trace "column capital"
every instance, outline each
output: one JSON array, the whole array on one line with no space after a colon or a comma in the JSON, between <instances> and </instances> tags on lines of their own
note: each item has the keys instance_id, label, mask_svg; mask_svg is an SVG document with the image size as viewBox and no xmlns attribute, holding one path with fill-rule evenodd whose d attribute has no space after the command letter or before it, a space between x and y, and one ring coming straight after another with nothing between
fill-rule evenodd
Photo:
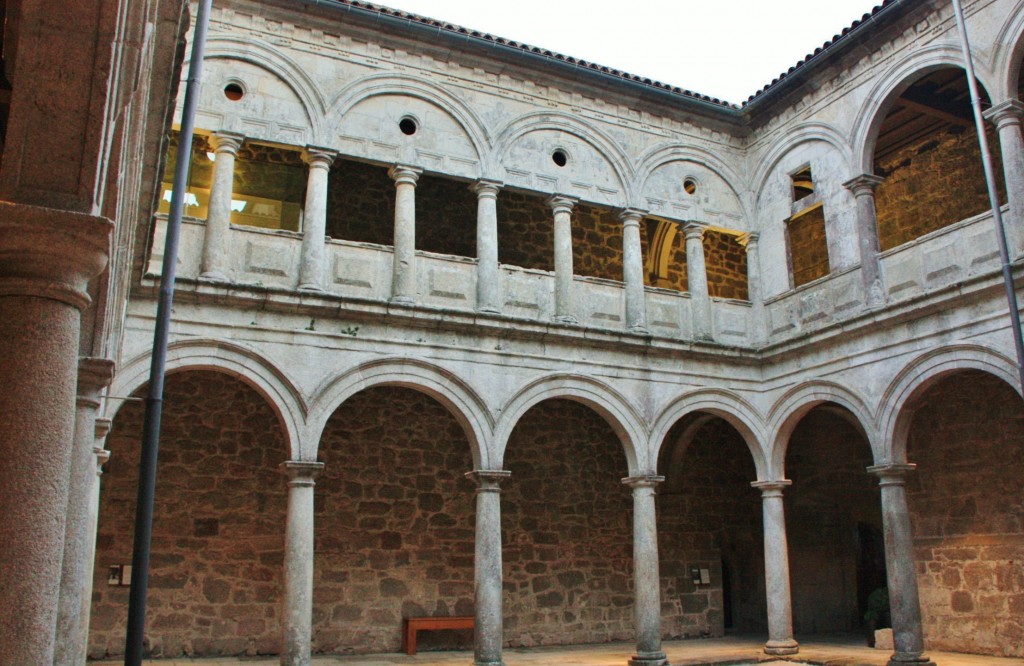
<instances>
[{"instance_id":1,"label":"column capital","mask_svg":"<svg viewBox=\"0 0 1024 666\"><path fill-rule=\"evenodd\" d=\"M303 149L302 158L305 163L311 167L316 168L329 168L338 154L338 152L328 148L308 145Z\"/></svg>"},{"instance_id":2,"label":"column capital","mask_svg":"<svg viewBox=\"0 0 1024 666\"><path fill-rule=\"evenodd\" d=\"M756 248L759 242L760 236L760 232L753 231L738 235L736 238L737 242L749 252Z\"/></svg>"},{"instance_id":3,"label":"column capital","mask_svg":"<svg viewBox=\"0 0 1024 666\"><path fill-rule=\"evenodd\" d=\"M78 366L77 391L79 396L93 394L98 392L110 384L113 378L115 366L114 360L89 357L80 357Z\"/></svg>"},{"instance_id":4,"label":"column capital","mask_svg":"<svg viewBox=\"0 0 1024 666\"><path fill-rule=\"evenodd\" d=\"M0 201L0 296L27 296L57 300L84 311L92 301L87 290L90 281L101 273L107 264L113 224L106 218L68 211Z\"/></svg>"},{"instance_id":5,"label":"column capital","mask_svg":"<svg viewBox=\"0 0 1024 666\"><path fill-rule=\"evenodd\" d=\"M1008 124L1021 124L1021 121L1024 116L1024 103L1014 99L1010 99L995 105L983 113L983 117L994 124L998 129Z\"/></svg>"},{"instance_id":6,"label":"column capital","mask_svg":"<svg viewBox=\"0 0 1024 666\"><path fill-rule=\"evenodd\" d=\"M843 183L843 187L851 191L856 196L861 196L872 195L879 184L883 182L885 178L872 174L860 174Z\"/></svg>"},{"instance_id":7,"label":"column capital","mask_svg":"<svg viewBox=\"0 0 1024 666\"><path fill-rule=\"evenodd\" d=\"M407 184L415 186L419 178L422 173L422 169L415 167L403 165L394 165L388 171L388 175L395 181L396 185Z\"/></svg>"},{"instance_id":8,"label":"column capital","mask_svg":"<svg viewBox=\"0 0 1024 666\"><path fill-rule=\"evenodd\" d=\"M634 490L642 488L654 488L665 480L664 476L653 474L641 474L635 476L623 478L621 482Z\"/></svg>"},{"instance_id":9,"label":"column capital","mask_svg":"<svg viewBox=\"0 0 1024 666\"><path fill-rule=\"evenodd\" d=\"M552 210L554 214L562 213L571 214L574 207L578 202L578 198L555 194L548 198L546 202Z\"/></svg>"},{"instance_id":10,"label":"column capital","mask_svg":"<svg viewBox=\"0 0 1024 666\"><path fill-rule=\"evenodd\" d=\"M647 210L632 208L624 208L619 211L618 216L619 220L626 226L631 225L639 225L640 221L648 214Z\"/></svg>"},{"instance_id":11,"label":"column capital","mask_svg":"<svg viewBox=\"0 0 1024 666\"><path fill-rule=\"evenodd\" d=\"M865 469L868 473L879 477L880 481L880 485L904 485L906 480L906 476L916 469L916 465L909 463L888 463L879 465L870 466Z\"/></svg>"},{"instance_id":12,"label":"column capital","mask_svg":"<svg viewBox=\"0 0 1024 666\"><path fill-rule=\"evenodd\" d=\"M681 224L684 234L686 240L696 239L698 240L702 240L707 227L705 223L694 221L688 221Z\"/></svg>"},{"instance_id":13,"label":"column capital","mask_svg":"<svg viewBox=\"0 0 1024 666\"><path fill-rule=\"evenodd\" d=\"M499 191L504 185L504 182L488 179L481 179L469 185L469 189L473 192L480 198L496 198Z\"/></svg>"},{"instance_id":14,"label":"column capital","mask_svg":"<svg viewBox=\"0 0 1024 666\"><path fill-rule=\"evenodd\" d=\"M245 139L244 135L239 133L227 131L219 131L212 133L209 137L209 141L215 153L228 153L235 155L242 145Z\"/></svg>"},{"instance_id":15,"label":"column capital","mask_svg":"<svg viewBox=\"0 0 1024 666\"><path fill-rule=\"evenodd\" d=\"M751 486L761 491L763 498L774 497L782 497L784 489L792 484L792 481L787 479L760 481L751 482Z\"/></svg>"},{"instance_id":16,"label":"column capital","mask_svg":"<svg viewBox=\"0 0 1024 666\"><path fill-rule=\"evenodd\" d=\"M102 468L105 463L109 460L111 453L110 451L100 446L95 446L92 450L95 457L96 471L97 476L101 476L103 473Z\"/></svg>"},{"instance_id":17,"label":"column capital","mask_svg":"<svg viewBox=\"0 0 1024 666\"><path fill-rule=\"evenodd\" d=\"M111 429L112 421L110 418L102 417L95 418L95 433L94 435L97 440L104 440Z\"/></svg>"},{"instance_id":18,"label":"column capital","mask_svg":"<svg viewBox=\"0 0 1024 666\"><path fill-rule=\"evenodd\" d=\"M464 474L465 477L477 483L478 487L478 492L500 492L500 484L511 476L511 471L507 470L475 470Z\"/></svg>"},{"instance_id":19,"label":"column capital","mask_svg":"<svg viewBox=\"0 0 1024 666\"><path fill-rule=\"evenodd\" d=\"M298 486L311 486L315 485L315 479L320 475L324 468L324 463L313 461L284 461L280 466L285 473L289 476L289 485Z\"/></svg>"}]
</instances>

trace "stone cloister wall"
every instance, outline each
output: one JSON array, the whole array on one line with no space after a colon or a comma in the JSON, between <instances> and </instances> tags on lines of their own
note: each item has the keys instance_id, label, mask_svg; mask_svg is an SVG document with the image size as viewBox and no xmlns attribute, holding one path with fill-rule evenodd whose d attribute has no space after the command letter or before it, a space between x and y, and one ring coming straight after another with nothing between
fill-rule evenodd
<instances>
[{"instance_id":1,"label":"stone cloister wall","mask_svg":"<svg viewBox=\"0 0 1024 666\"><path fill-rule=\"evenodd\" d=\"M278 419L264 399L242 382L225 374L208 371L189 371L167 376L153 526L152 555L147 612L148 650L154 656L270 654L280 651L280 605L287 481L277 466L289 456ZM103 474L91 621L90 656L97 657L123 654L129 587L108 585L107 576L110 565L131 565L140 445L144 407L142 401L126 401L114 421L106 446L113 453ZM145 395L145 388L135 392L136 397Z\"/></svg>"},{"instance_id":2,"label":"stone cloister wall","mask_svg":"<svg viewBox=\"0 0 1024 666\"><path fill-rule=\"evenodd\" d=\"M657 501L663 624L663 633L670 637L722 636L725 630L748 633L764 631L766 627L762 521L760 494L749 485L757 476L748 448L739 433L722 418L712 417L694 432L689 442L680 439L684 427L692 422L693 418L686 418L674 427L667 437L658 472L667 478L659 489ZM693 567L710 570L710 584L694 585L691 571Z\"/></svg>"},{"instance_id":3,"label":"stone cloister wall","mask_svg":"<svg viewBox=\"0 0 1024 666\"><path fill-rule=\"evenodd\" d=\"M917 568L926 638L933 648L1024 657L1024 493L1024 404L1012 388L991 375L972 372L950 376L925 392L911 424L907 457L919 467L908 479L907 490L916 550Z\"/></svg>"},{"instance_id":4,"label":"stone cloister wall","mask_svg":"<svg viewBox=\"0 0 1024 666\"><path fill-rule=\"evenodd\" d=\"M785 490L794 630L798 634L848 632L861 628L868 595L877 588L886 587L884 552L880 551L882 530L880 496L877 479L865 471L872 461L870 446L861 433L835 407L817 407L804 417L791 435L786 455L786 475L794 484Z\"/></svg>"}]
</instances>

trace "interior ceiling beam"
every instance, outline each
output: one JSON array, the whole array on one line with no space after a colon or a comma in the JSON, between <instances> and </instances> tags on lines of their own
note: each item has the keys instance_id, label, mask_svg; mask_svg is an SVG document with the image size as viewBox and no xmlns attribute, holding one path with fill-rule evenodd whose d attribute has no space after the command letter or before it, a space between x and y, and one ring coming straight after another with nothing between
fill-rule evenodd
<instances>
[{"instance_id":1,"label":"interior ceiling beam","mask_svg":"<svg viewBox=\"0 0 1024 666\"><path fill-rule=\"evenodd\" d=\"M971 117L952 104L945 104L937 100L922 96L910 95L906 94L898 100L898 104L904 108L919 112L958 126L969 127L973 125L973 121Z\"/></svg>"}]
</instances>

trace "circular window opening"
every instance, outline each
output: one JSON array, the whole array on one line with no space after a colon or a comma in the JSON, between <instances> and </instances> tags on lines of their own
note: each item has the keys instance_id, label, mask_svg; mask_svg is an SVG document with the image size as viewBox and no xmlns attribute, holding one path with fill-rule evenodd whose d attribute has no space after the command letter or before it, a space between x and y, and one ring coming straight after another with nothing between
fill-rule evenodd
<instances>
[{"instance_id":1,"label":"circular window opening","mask_svg":"<svg viewBox=\"0 0 1024 666\"><path fill-rule=\"evenodd\" d=\"M689 195L694 195L697 189L697 185L696 181L691 178L686 178L683 183L683 188L685 192Z\"/></svg>"},{"instance_id":2,"label":"circular window opening","mask_svg":"<svg viewBox=\"0 0 1024 666\"><path fill-rule=\"evenodd\" d=\"M407 117L400 120L399 127L402 133L408 136L415 134L418 128L417 123L411 118Z\"/></svg>"},{"instance_id":3,"label":"circular window opening","mask_svg":"<svg viewBox=\"0 0 1024 666\"><path fill-rule=\"evenodd\" d=\"M552 157L553 162L559 167L564 167L568 162L568 156L566 152L562 149L558 149L553 152Z\"/></svg>"},{"instance_id":4,"label":"circular window opening","mask_svg":"<svg viewBox=\"0 0 1024 666\"><path fill-rule=\"evenodd\" d=\"M245 93L241 85L234 83L230 83L224 87L224 94L230 101L238 101L242 99Z\"/></svg>"}]
</instances>

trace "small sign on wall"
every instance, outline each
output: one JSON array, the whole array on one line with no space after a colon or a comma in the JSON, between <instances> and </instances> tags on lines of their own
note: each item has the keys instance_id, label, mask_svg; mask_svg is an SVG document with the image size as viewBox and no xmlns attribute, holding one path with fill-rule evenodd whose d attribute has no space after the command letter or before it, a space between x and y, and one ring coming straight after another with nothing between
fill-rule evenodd
<instances>
[{"instance_id":1,"label":"small sign on wall","mask_svg":"<svg viewBox=\"0 0 1024 666\"><path fill-rule=\"evenodd\" d=\"M691 567L691 577L693 586L710 585L710 573L709 569L705 568Z\"/></svg>"},{"instance_id":2,"label":"small sign on wall","mask_svg":"<svg viewBox=\"0 0 1024 666\"><path fill-rule=\"evenodd\" d=\"M108 586L121 586L125 587L130 586L132 571L132 565L110 565L108 572Z\"/></svg>"}]
</instances>

